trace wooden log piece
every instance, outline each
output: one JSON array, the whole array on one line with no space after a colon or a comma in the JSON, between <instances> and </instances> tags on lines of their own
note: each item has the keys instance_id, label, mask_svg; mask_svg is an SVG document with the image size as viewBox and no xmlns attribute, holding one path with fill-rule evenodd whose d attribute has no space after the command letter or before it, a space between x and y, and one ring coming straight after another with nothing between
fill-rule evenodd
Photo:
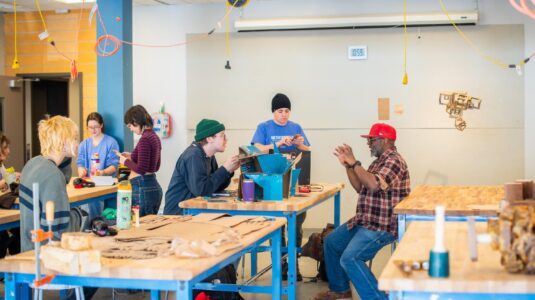
<instances>
[{"instance_id":1,"label":"wooden log piece","mask_svg":"<svg viewBox=\"0 0 535 300\"><path fill-rule=\"evenodd\" d=\"M101 271L100 252L96 250L74 251L48 245L41 247L41 259L45 268L64 274L73 275L89 274Z\"/></svg>"},{"instance_id":2,"label":"wooden log piece","mask_svg":"<svg viewBox=\"0 0 535 300\"><path fill-rule=\"evenodd\" d=\"M91 244L91 240L93 235L91 233L73 232L62 233L61 242L61 248L69 250L79 251L82 250L88 250L92 248Z\"/></svg>"},{"instance_id":3,"label":"wooden log piece","mask_svg":"<svg viewBox=\"0 0 535 300\"><path fill-rule=\"evenodd\" d=\"M522 184L523 194L523 199L534 199L533 195L534 189L534 184L533 180L528 180L525 179L521 180L517 180L515 181Z\"/></svg>"},{"instance_id":4,"label":"wooden log piece","mask_svg":"<svg viewBox=\"0 0 535 300\"><path fill-rule=\"evenodd\" d=\"M505 200L509 202L513 202L519 200L523 200L523 188L522 183L514 182L516 183L507 183L504 185L505 195Z\"/></svg>"}]
</instances>

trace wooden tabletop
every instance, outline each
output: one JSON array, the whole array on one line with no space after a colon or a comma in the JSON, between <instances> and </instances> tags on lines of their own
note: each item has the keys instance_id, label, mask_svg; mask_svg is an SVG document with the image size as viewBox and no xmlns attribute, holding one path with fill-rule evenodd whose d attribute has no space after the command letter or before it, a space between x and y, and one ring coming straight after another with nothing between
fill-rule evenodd
<instances>
[{"instance_id":1,"label":"wooden tabletop","mask_svg":"<svg viewBox=\"0 0 535 300\"><path fill-rule=\"evenodd\" d=\"M503 186L429 186L423 185L415 188L408 197L401 201L394 209L394 213L399 214L434 215L435 207L439 204L445 205L446 215L457 216L492 216L496 215L500 202L505 196Z\"/></svg>"},{"instance_id":2,"label":"wooden tabletop","mask_svg":"<svg viewBox=\"0 0 535 300\"><path fill-rule=\"evenodd\" d=\"M344 188L344 183L339 183L335 184L320 184L324 190L317 192L303 193L299 193L295 196L281 201L272 201L264 200L257 202L242 202L230 197L217 198L217 201L224 200L224 202L210 202L202 197L200 197L180 202L179 204L180 208L198 209L229 210L250 211L299 211L332 196Z\"/></svg>"},{"instance_id":3,"label":"wooden tabletop","mask_svg":"<svg viewBox=\"0 0 535 300\"><path fill-rule=\"evenodd\" d=\"M91 198L105 195L117 192L117 185L109 186L101 186L97 187L85 188L75 189L73 185L72 180L67 186L67 192L70 204L71 203L84 200Z\"/></svg>"},{"instance_id":4,"label":"wooden tabletop","mask_svg":"<svg viewBox=\"0 0 535 300\"><path fill-rule=\"evenodd\" d=\"M18 210L12 210L0 209L0 224L4 224L12 222L15 222L20 220L20 211Z\"/></svg>"},{"instance_id":5,"label":"wooden tabletop","mask_svg":"<svg viewBox=\"0 0 535 300\"><path fill-rule=\"evenodd\" d=\"M399 269L394 265L393 260L428 260L429 252L434 243L434 227L433 222L413 222L407 231L379 278L379 289L387 291L443 292L464 293L535 293L535 276L507 273L500 263L500 253L491 249L489 244L478 244L478 261L472 262L469 257L467 227L467 222L445 222L445 246L449 250L450 268L450 277L446 279L431 278L427 275L427 271L416 271L406 278ZM476 223L477 234L486 233L486 223Z\"/></svg>"},{"instance_id":6,"label":"wooden tabletop","mask_svg":"<svg viewBox=\"0 0 535 300\"><path fill-rule=\"evenodd\" d=\"M77 189L72 185L73 178L66 186L67 194L69 199L69 203L73 203L84 200L117 192L117 185L109 186L90 187ZM19 204L19 200L18 197L15 201L15 203Z\"/></svg>"},{"instance_id":7,"label":"wooden tabletop","mask_svg":"<svg viewBox=\"0 0 535 300\"><path fill-rule=\"evenodd\" d=\"M199 274L204 272L223 260L247 247L272 232L286 224L286 218L274 218L269 225L246 235L241 238L241 247L227 251L218 256L206 258L193 259L191 258L187 259L179 258L173 255L149 259L117 259L101 258L102 266L101 272L87 275L91 277L158 280L190 280ZM211 226L215 226L215 224L192 222L187 221L180 224L173 224L172 232L166 234L164 230L159 230L147 231L143 229L132 229L124 231L120 231L118 236L138 236L142 235L165 236L180 236L180 232L187 234L193 234L205 231ZM0 272L31 273L35 272L34 255L33 251L29 251L15 256L11 256L6 259L0 260ZM103 244L102 239L113 239L113 237L108 237L102 238L94 237ZM43 267L43 272L51 273ZM244 218L242 217L228 217L231 218ZM191 228L195 228L194 232Z\"/></svg>"}]
</instances>

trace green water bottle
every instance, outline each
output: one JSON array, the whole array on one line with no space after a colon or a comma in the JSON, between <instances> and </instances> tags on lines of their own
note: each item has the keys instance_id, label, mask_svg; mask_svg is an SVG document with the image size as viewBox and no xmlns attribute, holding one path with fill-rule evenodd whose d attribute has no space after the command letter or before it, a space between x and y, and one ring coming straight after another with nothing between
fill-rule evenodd
<instances>
[{"instance_id":1,"label":"green water bottle","mask_svg":"<svg viewBox=\"0 0 535 300\"><path fill-rule=\"evenodd\" d=\"M123 181L118 185L117 196L117 229L129 229L131 225L131 215L132 193L132 187L129 181Z\"/></svg>"}]
</instances>

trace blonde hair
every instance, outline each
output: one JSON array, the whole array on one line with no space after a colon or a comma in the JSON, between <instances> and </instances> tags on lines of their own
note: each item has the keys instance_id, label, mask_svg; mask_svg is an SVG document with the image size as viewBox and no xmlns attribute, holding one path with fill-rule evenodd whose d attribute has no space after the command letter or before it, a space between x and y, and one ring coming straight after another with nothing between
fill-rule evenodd
<instances>
[{"instance_id":1,"label":"blonde hair","mask_svg":"<svg viewBox=\"0 0 535 300\"><path fill-rule=\"evenodd\" d=\"M76 155L75 151L79 138L79 130L77 125L71 119L61 116L55 116L48 119L41 120L38 124L38 132L41 149L41 154L45 156L55 153L63 153L68 145L69 146L69 150L74 157Z\"/></svg>"}]
</instances>

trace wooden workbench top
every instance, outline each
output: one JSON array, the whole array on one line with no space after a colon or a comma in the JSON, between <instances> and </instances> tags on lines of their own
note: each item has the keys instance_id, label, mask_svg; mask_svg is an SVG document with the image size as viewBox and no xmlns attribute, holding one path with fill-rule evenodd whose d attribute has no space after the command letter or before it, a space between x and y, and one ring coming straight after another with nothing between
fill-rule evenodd
<instances>
[{"instance_id":1,"label":"wooden workbench top","mask_svg":"<svg viewBox=\"0 0 535 300\"><path fill-rule=\"evenodd\" d=\"M70 179L72 180L66 185L67 193L69 199L69 203L74 203L80 201L86 200L91 198L105 195L117 192L117 185L109 186L104 186L85 188L75 189L72 183L74 179ZM19 204L19 200L18 197L15 201L16 204Z\"/></svg>"},{"instance_id":2,"label":"wooden workbench top","mask_svg":"<svg viewBox=\"0 0 535 300\"><path fill-rule=\"evenodd\" d=\"M299 193L295 196L281 201L270 201L264 200L257 202L242 202L230 197L217 198L217 200L215 201L224 200L224 202L210 202L202 197L200 197L180 202L179 205L182 208L203 209L226 210L253 211L299 211L325 199L331 197L344 188L344 183L338 183L336 184L319 184L324 187L322 191L307 193Z\"/></svg>"},{"instance_id":3,"label":"wooden workbench top","mask_svg":"<svg viewBox=\"0 0 535 300\"><path fill-rule=\"evenodd\" d=\"M423 185L415 188L410 195L400 202L394 209L394 213L401 214L434 215L435 207L440 204L444 205L446 210L446 215L457 216L476 216L480 215L491 216L495 216L499 207L499 203L505 196L503 186L429 186Z\"/></svg>"},{"instance_id":4,"label":"wooden workbench top","mask_svg":"<svg viewBox=\"0 0 535 300\"><path fill-rule=\"evenodd\" d=\"M92 277L115 278L161 280L189 280L206 271L218 263L252 244L287 223L285 218L272 218L268 225L245 235L240 239L241 245L237 248L227 251L218 256L195 259L183 259L172 255L150 259L119 259L101 258L102 266L101 272L87 275ZM186 222L174 223L167 229L163 227L154 230L132 229L119 232L119 237L144 236L160 237L165 236L175 237L174 236L202 238L203 233L213 231L214 226L222 226L211 222L198 222L191 220ZM0 261L0 272L34 273L35 267L32 250ZM99 238L95 236L94 239L99 239L92 244L106 243L106 239L113 239L114 237ZM244 217L237 217L226 217L229 224L238 223L231 220L236 219L240 222ZM43 272L49 272L43 268Z\"/></svg>"},{"instance_id":5,"label":"wooden workbench top","mask_svg":"<svg viewBox=\"0 0 535 300\"><path fill-rule=\"evenodd\" d=\"M535 293L535 276L529 275L507 273L500 263L500 253L491 249L489 244L478 245L479 261L473 262L469 259L467 227L467 222L445 222L445 246L449 250L450 262L450 277L446 279L431 278L427 275L427 271L415 271L409 276L405 277L399 269L393 264L393 260L428 260L430 250L434 243L434 227L433 222L412 222L403 238L379 278L379 289L387 291L445 292L462 293ZM478 234L486 232L486 223L477 223L476 226Z\"/></svg>"},{"instance_id":6,"label":"wooden workbench top","mask_svg":"<svg viewBox=\"0 0 535 300\"><path fill-rule=\"evenodd\" d=\"M20 220L20 211L18 210L12 210L0 209L0 224L4 224L12 222L15 222Z\"/></svg>"}]
</instances>

